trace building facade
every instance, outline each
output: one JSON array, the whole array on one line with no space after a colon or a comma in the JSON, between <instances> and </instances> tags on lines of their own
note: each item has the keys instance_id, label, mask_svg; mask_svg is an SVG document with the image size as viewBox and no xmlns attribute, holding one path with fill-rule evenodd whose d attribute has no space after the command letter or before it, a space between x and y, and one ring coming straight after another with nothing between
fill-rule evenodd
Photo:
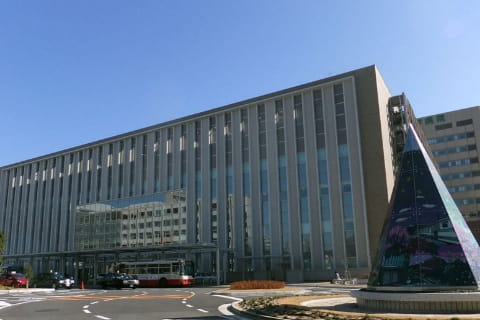
<instances>
[{"instance_id":1,"label":"building facade","mask_svg":"<svg viewBox=\"0 0 480 320\"><path fill-rule=\"evenodd\" d=\"M113 137L2 167L0 174L0 227L7 239L3 262L11 264L31 264L35 270L56 270L92 279L117 262L179 257L195 260L198 272L218 272L227 281L245 278L274 279L292 281L330 279L335 271L347 270L353 275L366 275L379 238L394 180L394 175L399 139L394 139L408 116L414 116L403 95L393 99L376 66L364 68Z\"/></svg>"},{"instance_id":2,"label":"building facade","mask_svg":"<svg viewBox=\"0 0 480 320\"><path fill-rule=\"evenodd\" d=\"M421 126L436 160L442 177L456 203L470 227L477 240L480 240L480 169L478 147L480 140L480 107L478 106L424 117L418 119Z\"/></svg>"}]
</instances>

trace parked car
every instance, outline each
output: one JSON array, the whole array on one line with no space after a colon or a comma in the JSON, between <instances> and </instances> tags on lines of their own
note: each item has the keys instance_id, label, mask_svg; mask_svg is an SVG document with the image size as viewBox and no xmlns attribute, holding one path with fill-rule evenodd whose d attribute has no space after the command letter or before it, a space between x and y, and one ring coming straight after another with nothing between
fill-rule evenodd
<instances>
[{"instance_id":1,"label":"parked car","mask_svg":"<svg viewBox=\"0 0 480 320\"><path fill-rule=\"evenodd\" d=\"M0 277L0 285L8 286L9 287L19 288L26 287L28 279L21 273L17 273L13 272L13 273L2 274Z\"/></svg>"},{"instance_id":2,"label":"parked car","mask_svg":"<svg viewBox=\"0 0 480 320\"><path fill-rule=\"evenodd\" d=\"M60 273L54 272L52 273L43 273L39 274L33 278L30 282L30 287L39 287L56 288L54 289L60 288L64 288L71 289L74 284L74 280L70 277L65 277Z\"/></svg>"},{"instance_id":3,"label":"parked car","mask_svg":"<svg viewBox=\"0 0 480 320\"><path fill-rule=\"evenodd\" d=\"M196 273L195 276L195 284L200 285L215 285L217 282L217 277L215 274L209 273Z\"/></svg>"},{"instance_id":4,"label":"parked car","mask_svg":"<svg viewBox=\"0 0 480 320\"><path fill-rule=\"evenodd\" d=\"M104 289L108 287L114 287L118 289L125 288L130 288L134 289L138 287L139 283L139 280L134 278L127 274L123 273L109 273L102 275L102 277L97 277L97 283Z\"/></svg>"}]
</instances>

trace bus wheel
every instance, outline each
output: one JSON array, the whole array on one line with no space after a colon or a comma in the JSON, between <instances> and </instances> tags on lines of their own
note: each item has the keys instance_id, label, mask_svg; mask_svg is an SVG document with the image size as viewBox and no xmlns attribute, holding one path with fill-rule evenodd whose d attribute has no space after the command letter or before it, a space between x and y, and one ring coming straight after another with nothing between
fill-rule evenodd
<instances>
[{"instance_id":1,"label":"bus wheel","mask_svg":"<svg viewBox=\"0 0 480 320\"><path fill-rule=\"evenodd\" d=\"M159 287L165 288L166 286L167 288L167 279L165 278L161 278L159 282Z\"/></svg>"}]
</instances>

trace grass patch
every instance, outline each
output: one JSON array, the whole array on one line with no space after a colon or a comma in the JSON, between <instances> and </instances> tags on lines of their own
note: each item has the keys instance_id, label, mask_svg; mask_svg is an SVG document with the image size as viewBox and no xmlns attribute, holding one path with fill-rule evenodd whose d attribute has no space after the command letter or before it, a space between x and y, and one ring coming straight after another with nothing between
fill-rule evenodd
<instances>
[{"instance_id":1,"label":"grass patch","mask_svg":"<svg viewBox=\"0 0 480 320\"><path fill-rule=\"evenodd\" d=\"M233 290L239 290L260 289L280 289L285 287L285 282L281 281L263 280L247 280L245 281L240 281L234 282L230 284L230 289Z\"/></svg>"}]
</instances>

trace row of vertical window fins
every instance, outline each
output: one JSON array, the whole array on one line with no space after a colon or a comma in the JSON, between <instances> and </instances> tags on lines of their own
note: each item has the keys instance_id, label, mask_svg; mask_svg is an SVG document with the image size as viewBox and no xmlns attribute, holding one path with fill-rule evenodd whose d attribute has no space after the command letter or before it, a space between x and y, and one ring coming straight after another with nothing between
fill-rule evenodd
<instances>
[{"instance_id":1,"label":"row of vertical window fins","mask_svg":"<svg viewBox=\"0 0 480 320\"><path fill-rule=\"evenodd\" d=\"M27 166L11 169L11 181L10 185L12 188L40 180L44 181L50 179L60 178L66 175L70 176L75 172L92 172L96 166L98 178L97 184L102 184L101 168L111 168L113 164L114 154L114 142L107 145L97 147L97 151L93 149L83 150L76 153L31 164ZM131 175L136 168L134 164L136 153L135 149L138 141L142 144L142 167L141 172L142 178L146 180L148 162L146 161L149 152L148 147L148 134L117 142L116 153L117 162L121 167L125 161L130 161ZM321 89L313 91L313 96L315 107L315 117L322 120L321 127L316 127L317 139L324 138L320 136L324 132L322 96ZM166 128L165 152L171 156L166 157L169 179L172 174L172 150L173 128ZM265 145L265 105L260 103L257 107L259 111L258 113L260 129L259 134L260 152ZM159 161L160 145L160 131L155 131L154 136L153 150L154 156L155 180L159 179L158 169L160 169ZM294 120L299 127L296 133L300 151L304 151L304 132L303 123L298 125L298 117L303 116L303 112L298 107L294 109ZM248 119L246 109L241 109L240 131L243 137L242 148L248 148ZM343 110L343 85L334 85L336 109L339 116L339 102ZM209 143L216 143L216 118L210 118L208 136ZM194 143L196 158L201 157L198 148L200 144L200 122L196 121ZM184 123L181 127L181 133L179 146L181 152L185 149L187 127ZM224 135L231 135L232 122L230 113L225 113L225 120ZM283 127L283 103L282 110L275 110L275 123L281 121ZM302 105L302 95L297 95L292 97L296 106ZM183 170L186 170L186 157L183 151L181 161ZM108 180L112 181L111 170L108 169ZM124 152L128 141L129 147L128 153ZM266 156L266 150L262 150L261 155ZM284 137L277 137L284 140L276 142L285 142ZM231 138L225 140L231 144ZM227 146L230 153L232 146ZM344 135L340 129L338 134ZM135 178L135 174L129 178ZM86 183L92 184L92 180ZM158 188L157 183L154 188ZM344 111L340 112L342 116Z\"/></svg>"},{"instance_id":2,"label":"row of vertical window fins","mask_svg":"<svg viewBox=\"0 0 480 320\"><path fill-rule=\"evenodd\" d=\"M53 180L57 175L61 178L65 174L71 175L72 173L74 155L70 154L67 166L68 170L64 172L66 156L61 157L60 166L56 167L57 163L57 159L53 159L50 163L52 167L48 168L47 161L43 162L43 169L41 173L43 182L48 177ZM17 176L17 168L14 169L12 180L12 187L20 186L24 183L29 184L31 180L27 178L24 179L24 170L27 170L25 177L30 176L33 180L37 181L40 173L36 171L32 177L32 164L28 167L23 167L19 170L20 176ZM135 152L136 138L130 138L130 147L129 158L131 162L130 169L130 190L129 195L132 196L135 191L135 166L132 164L135 159ZM296 142L300 145L304 145L303 138L303 121L299 123L300 118L297 116L302 115L301 107L301 95L294 96L297 127L296 134L300 136L301 140ZM88 173L87 181L88 189L87 202L91 202L92 199L90 194L94 188L92 186L94 177L91 173L93 158L93 149L89 149L86 169ZM123 184L122 161L124 153L124 141L120 141L118 153L119 172L114 174L118 174L120 184L118 197L123 196L123 192L124 188ZM98 202L100 195L100 188L102 184L102 168L100 165L102 162L103 146L99 146L97 154L97 194L96 199ZM111 167L113 155L113 144L108 144L108 151L107 160L108 170L108 199L112 198L112 172ZM264 105L258 105L259 123L260 128L259 137L262 136L265 114ZM341 85L335 85L335 101L343 103L343 89ZM321 90L315 90L314 93L315 106L323 107L322 100ZM81 174L82 163L85 152L79 151L77 159L77 173ZM169 186L173 185L172 170L172 158L167 156L169 172L168 174ZM173 136L173 129L168 127L167 134L167 141L166 150L170 149L169 143ZM154 152L157 155L159 151L158 144L160 133L156 131L155 136ZM146 179L146 175L147 171L145 167L147 163L144 156L142 163L143 167L141 171L143 180ZM246 110L242 110L241 115L243 127L247 127L244 121L248 120ZM143 135L143 153L147 153L147 135ZM231 127L231 114L229 113L225 116L227 128ZM186 126L182 125L182 143L179 145L183 145L186 132ZM210 127L209 134L215 126L214 118L210 118ZM82 178L79 176L78 190L81 190ZM33 164L35 170L39 171L40 163ZM155 170L155 179L158 180L159 176L157 170ZM142 195L145 190L145 181L142 185ZM317 132L324 130L322 121L322 128L316 128ZM279 121L278 116L279 112L275 112L275 118ZM195 125L197 132L200 127L197 122ZM248 133L245 129L241 134L246 136ZM183 178L186 174L182 171L182 184L184 184ZM158 189L158 184L156 180L154 189ZM158 163L156 160L155 167L158 170ZM229 137L226 141L232 141ZM317 108L314 113L318 114ZM301 147L299 151L305 150ZM186 162L183 158L182 164ZM183 164L182 168L187 167ZM57 168L61 171L56 172ZM283 124L283 116L281 120ZM195 140L199 140L198 136ZM49 175L46 173L50 171Z\"/></svg>"}]
</instances>

